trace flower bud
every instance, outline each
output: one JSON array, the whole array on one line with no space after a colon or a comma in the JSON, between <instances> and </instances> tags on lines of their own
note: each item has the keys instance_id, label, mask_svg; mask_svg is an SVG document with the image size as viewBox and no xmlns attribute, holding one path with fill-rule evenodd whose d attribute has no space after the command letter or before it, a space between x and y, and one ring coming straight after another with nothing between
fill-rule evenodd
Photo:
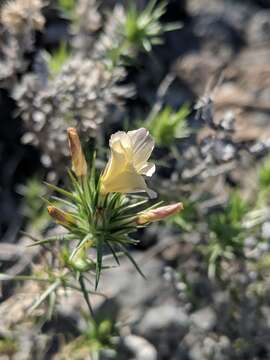
<instances>
[{"instance_id":1,"label":"flower bud","mask_svg":"<svg viewBox=\"0 0 270 360\"><path fill-rule=\"evenodd\" d=\"M174 215L184 209L183 205L181 202L177 203L165 206L159 207L158 208L143 212L139 214L136 221L138 225L143 225L150 222L158 221L172 215Z\"/></svg>"},{"instance_id":2,"label":"flower bud","mask_svg":"<svg viewBox=\"0 0 270 360\"><path fill-rule=\"evenodd\" d=\"M78 178L86 175L87 173L87 165L83 152L78 134L76 129L74 128L68 128L67 131L68 135L69 145L72 161L72 168Z\"/></svg>"},{"instance_id":3,"label":"flower bud","mask_svg":"<svg viewBox=\"0 0 270 360\"><path fill-rule=\"evenodd\" d=\"M70 214L54 206L48 206L47 209L50 216L58 223L64 226L76 225L75 224L76 222L73 216Z\"/></svg>"}]
</instances>

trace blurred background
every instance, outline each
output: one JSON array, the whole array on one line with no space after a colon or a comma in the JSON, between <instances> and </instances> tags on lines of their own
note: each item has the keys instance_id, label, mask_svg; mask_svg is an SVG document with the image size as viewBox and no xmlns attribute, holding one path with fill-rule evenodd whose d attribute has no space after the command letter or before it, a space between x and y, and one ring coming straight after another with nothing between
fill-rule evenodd
<instances>
[{"instance_id":1,"label":"blurred background","mask_svg":"<svg viewBox=\"0 0 270 360\"><path fill-rule=\"evenodd\" d=\"M0 273L6 275L5 281L0 282L0 360L95 359L91 351L99 349L99 359L136 360L187 360L270 359L270 131L270 0L171 0L167 1L61 0L0 0L0 169ZM27 310L43 286L33 281L12 281L37 271L45 265L46 251L37 247L27 248L29 239L22 231L41 237L60 230L52 225L41 197L48 194L44 181L62 185L66 183L66 169L69 165L66 128L75 125L87 149L98 148L98 166L101 170L106 162L109 136L117 130L131 130L146 126L155 140L156 146L152 157L157 166L156 174L148 184L159 193L159 199L168 202L183 201L185 210L170 219L141 230L135 236L141 243L131 250L147 279L143 279L124 258L120 267L103 273L100 290L107 297L93 296L93 304L98 320L94 325L88 315L80 292L59 292L53 313L49 315L45 304L30 316L26 316Z\"/></svg>"}]
</instances>

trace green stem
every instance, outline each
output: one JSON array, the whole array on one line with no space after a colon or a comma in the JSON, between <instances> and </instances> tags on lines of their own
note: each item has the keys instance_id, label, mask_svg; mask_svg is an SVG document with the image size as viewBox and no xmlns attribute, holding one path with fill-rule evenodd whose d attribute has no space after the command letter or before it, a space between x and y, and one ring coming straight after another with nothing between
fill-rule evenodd
<instances>
[{"instance_id":1,"label":"green stem","mask_svg":"<svg viewBox=\"0 0 270 360\"><path fill-rule=\"evenodd\" d=\"M94 321L95 319L93 309L91 305L88 292L85 286L84 279L83 280L83 276L84 275L80 274L79 279L80 286L85 300L87 304L90 314L93 319Z\"/></svg>"}]
</instances>

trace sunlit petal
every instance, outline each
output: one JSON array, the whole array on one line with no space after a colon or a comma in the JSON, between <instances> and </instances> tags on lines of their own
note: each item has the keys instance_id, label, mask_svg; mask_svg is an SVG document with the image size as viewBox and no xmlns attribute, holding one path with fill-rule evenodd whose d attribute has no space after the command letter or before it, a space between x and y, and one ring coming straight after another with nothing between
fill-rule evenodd
<instances>
[{"instance_id":1,"label":"sunlit petal","mask_svg":"<svg viewBox=\"0 0 270 360\"><path fill-rule=\"evenodd\" d=\"M133 157L134 165L139 172L142 167L143 167L148 160L153 150L154 146L154 141L149 133L149 131L143 128L137 130L128 132L127 134L129 135L132 146L133 153Z\"/></svg>"},{"instance_id":2,"label":"sunlit petal","mask_svg":"<svg viewBox=\"0 0 270 360\"><path fill-rule=\"evenodd\" d=\"M139 173L146 176L151 177L154 173L156 169L156 168L155 164L151 163L147 163L141 168Z\"/></svg>"},{"instance_id":3,"label":"sunlit petal","mask_svg":"<svg viewBox=\"0 0 270 360\"><path fill-rule=\"evenodd\" d=\"M131 166L128 166L123 169L123 171L120 171L116 174L114 174L105 180L104 184L105 182L106 189L107 189L111 190L106 192L118 192L125 193L147 191L147 186L142 176L138 176L138 175L135 169Z\"/></svg>"},{"instance_id":4,"label":"sunlit petal","mask_svg":"<svg viewBox=\"0 0 270 360\"><path fill-rule=\"evenodd\" d=\"M111 151L110 158L101 178L101 193L106 194L112 192L118 192L125 193L146 191L151 197L155 194L148 188L142 175L151 176L155 170L155 165L147 162L150 156L154 146L154 142L147 129L142 128L127 133L122 131L117 132L111 136L109 146L110 144Z\"/></svg>"}]
</instances>

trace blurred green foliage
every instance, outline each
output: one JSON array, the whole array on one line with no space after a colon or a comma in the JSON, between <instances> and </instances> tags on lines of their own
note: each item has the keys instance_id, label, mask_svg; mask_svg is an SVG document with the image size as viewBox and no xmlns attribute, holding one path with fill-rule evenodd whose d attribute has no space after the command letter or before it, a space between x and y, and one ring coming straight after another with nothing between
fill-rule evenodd
<instances>
[{"instance_id":1,"label":"blurred green foliage","mask_svg":"<svg viewBox=\"0 0 270 360\"><path fill-rule=\"evenodd\" d=\"M12 338L8 337L3 337L5 338L0 338L0 355L7 356L7 358L12 358L12 355L17 352L18 348L18 345L16 341Z\"/></svg>"},{"instance_id":2,"label":"blurred green foliage","mask_svg":"<svg viewBox=\"0 0 270 360\"><path fill-rule=\"evenodd\" d=\"M20 187L20 192L24 197L24 205L22 211L24 216L29 219L32 226L37 229L42 230L46 225L48 221L47 211L44 207L44 202L42 196L46 193L46 189L44 185L36 178L32 178L27 181L26 185Z\"/></svg>"},{"instance_id":3,"label":"blurred green foliage","mask_svg":"<svg viewBox=\"0 0 270 360\"><path fill-rule=\"evenodd\" d=\"M193 230L196 222L197 222L198 216L197 210L196 203L192 202L187 200L182 200L184 205L184 209L178 214L171 218L173 219L170 219L169 217L168 221L172 221L173 224L178 226L181 230L185 232L189 232Z\"/></svg>"},{"instance_id":4,"label":"blurred green foliage","mask_svg":"<svg viewBox=\"0 0 270 360\"><path fill-rule=\"evenodd\" d=\"M128 7L124 29L125 37L129 43L139 49L141 49L147 52L151 51L153 45L158 45L163 43L162 36L166 31L171 31L179 28L179 24L169 24L163 25L160 21L161 17L165 14L167 5L167 1L161 1L158 5L156 0L151 0L148 4L143 11L138 10L135 2L130 2L130 6Z\"/></svg>"},{"instance_id":5,"label":"blurred green foliage","mask_svg":"<svg viewBox=\"0 0 270 360\"><path fill-rule=\"evenodd\" d=\"M76 4L76 0L57 0L58 2L58 4L57 4L59 8L63 13L66 16L70 18L72 18L74 16Z\"/></svg>"},{"instance_id":6,"label":"blurred green foliage","mask_svg":"<svg viewBox=\"0 0 270 360\"><path fill-rule=\"evenodd\" d=\"M262 257L256 264L256 270L261 271L269 271L270 267L270 253L268 253Z\"/></svg>"},{"instance_id":7,"label":"blurred green foliage","mask_svg":"<svg viewBox=\"0 0 270 360\"><path fill-rule=\"evenodd\" d=\"M258 173L259 183L261 189L265 189L266 188L269 192L270 182L270 156L267 156L264 160L262 164L259 169Z\"/></svg>"},{"instance_id":8,"label":"blurred green foliage","mask_svg":"<svg viewBox=\"0 0 270 360\"><path fill-rule=\"evenodd\" d=\"M270 188L270 155L268 155L262 162L258 169L258 192L256 198L256 207L259 208L265 207L269 202Z\"/></svg>"},{"instance_id":9,"label":"blurred green foliage","mask_svg":"<svg viewBox=\"0 0 270 360\"><path fill-rule=\"evenodd\" d=\"M207 257L209 277L214 277L219 269L220 261L223 259L232 259L236 254L240 254L243 247L243 242L245 235L245 231L242 222L249 209L247 202L236 192L232 192L226 207L222 211L218 211L209 215L208 219L208 225L210 232L210 238L206 246L203 250Z\"/></svg>"},{"instance_id":10,"label":"blurred green foliage","mask_svg":"<svg viewBox=\"0 0 270 360\"><path fill-rule=\"evenodd\" d=\"M154 116L149 119L144 125L148 128L150 132L159 146L170 146L175 139L179 139L184 138L190 135L190 130L187 124L187 118L190 112L188 105L183 105L179 110L175 111L169 106L167 106Z\"/></svg>"},{"instance_id":11,"label":"blurred green foliage","mask_svg":"<svg viewBox=\"0 0 270 360\"><path fill-rule=\"evenodd\" d=\"M160 20L163 15L166 13L167 1L161 1L158 5L156 0L151 0L143 10L141 10L137 7L136 2L130 1L129 5L127 8L123 25L119 27L119 33L122 38L122 42L111 48L108 55L111 60L113 65L118 65L119 63L123 63L127 65L134 62L134 57L140 52L150 52L153 46L162 44L163 42L162 36L168 31L172 31L180 28L180 23L174 23L162 24Z\"/></svg>"},{"instance_id":12,"label":"blurred green foliage","mask_svg":"<svg viewBox=\"0 0 270 360\"><path fill-rule=\"evenodd\" d=\"M48 66L50 74L53 77L57 75L61 70L65 62L69 59L70 55L70 52L66 43L61 43L58 49L56 49L53 53L49 55L48 60Z\"/></svg>"},{"instance_id":13,"label":"blurred green foliage","mask_svg":"<svg viewBox=\"0 0 270 360\"><path fill-rule=\"evenodd\" d=\"M112 341L112 337L116 334L116 330L114 325L111 320L107 319L103 319L102 321L98 322L96 322L92 320L89 321L89 325L87 330L84 335L86 340L89 344L93 350L101 350L105 348L109 348L113 347Z\"/></svg>"},{"instance_id":14,"label":"blurred green foliage","mask_svg":"<svg viewBox=\"0 0 270 360\"><path fill-rule=\"evenodd\" d=\"M173 23L163 24L161 21L162 16L166 13L167 1L162 1L158 4L156 0L151 0L143 10L139 9L134 1L130 1L125 11L124 19L115 19L119 22L118 35L116 39L108 49L105 58L112 65L110 66L128 65L133 63L135 58L139 52L151 52L153 45L159 45L163 43L163 36L165 32L171 31L181 28L180 23ZM58 0L58 6L62 13L74 23L76 22L75 12L76 6L76 0ZM53 74L57 74L63 63L66 59L68 55L66 47L62 46L60 48L52 57L50 68ZM108 14L108 21L110 17Z\"/></svg>"},{"instance_id":15,"label":"blurred green foliage","mask_svg":"<svg viewBox=\"0 0 270 360\"><path fill-rule=\"evenodd\" d=\"M107 349L113 349L114 345L112 340L116 332L114 324L108 319L104 319L98 323L93 320L88 320L88 326L86 330L78 338L71 342L67 345L62 348L61 355L56 359L67 360L71 359L76 360L83 360L91 354L91 360L100 359L100 351Z\"/></svg>"}]
</instances>

